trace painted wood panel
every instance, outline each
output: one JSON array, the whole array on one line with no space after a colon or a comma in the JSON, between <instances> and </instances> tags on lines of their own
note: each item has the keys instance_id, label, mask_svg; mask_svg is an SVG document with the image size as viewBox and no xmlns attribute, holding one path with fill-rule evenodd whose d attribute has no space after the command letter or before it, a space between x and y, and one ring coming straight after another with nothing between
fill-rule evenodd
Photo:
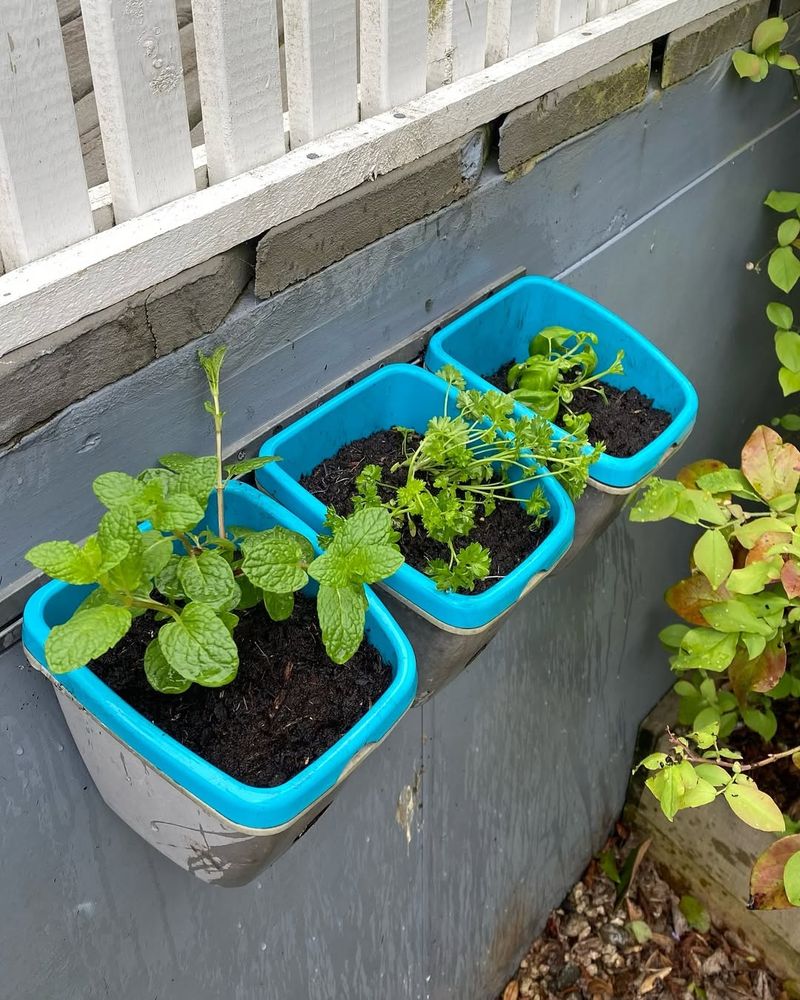
<instances>
[{"instance_id":1,"label":"painted wood panel","mask_svg":"<svg viewBox=\"0 0 800 1000\"><path fill-rule=\"evenodd\" d=\"M224 0L193 0L194 27L203 117L203 126L210 183L214 183L275 159L285 152L278 40L276 0L239 0L233 5Z\"/></svg>"},{"instance_id":2,"label":"painted wood panel","mask_svg":"<svg viewBox=\"0 0 800 1000\"><path fill-rule=\"evenodd\" d=\"M538 41L537 18L539 0L489 0L486 63L490 65L535 45Z\"/></svg>"},{"instance_id":3,"label":"painted wood panel","mask_svg":"<svg viewBox=\"0 0 800 1000\"><path fill-rule=\"evenodd\" d=\"M117 222L128 220L195 191L177 19L173 0L83 0L82 11L110 187Z\"/></svg>"},{"instance_id":4,"label":"painted wood panel","mask_svg":"<svg viewBox=\"0 0 800 1000\"><path fill-rule=\"evenodd\" d=\"M0 163L0 251L9 270L90 236L94 232L64 52L58 12L54 0L32 3L28 0L3 0L0 9Z\"/></svg>"},{"instance_id":5,"label":"painted wood panel","mask_svg":"<svg viewBox=\"0 0 800 1000\"><path fill-rule=\"evenodd\" d=\"M362 119L379 113L423 95L426 89L426 50L428 5L427 0L360 0L360 86Z\"/></svg>"},{"instance_id":6,"label":"painted wood panel","mask_svg":"<svg viewBox=\"0 0 800 1000\"><path fill-rule=\"evenodd\" d=\"M44 267L30 263L23 274L3 275L0 300L0 355L212 256L359 185L363 180L407 163L511 109L534 99L697 17L726 5L724 0L636 0L626 18L601 18L591 33L573 32L518 54L448 88L438 89L404 106L405 119L388 114L376 116L314 144L312 151L297 150L263 167L155 211L125 227L116 227L85 243L80 256L63 251L51 256Z\"/></svg>"},{"instance_id":7,"label":"painted wood panel","mask_svg":"<svg viewBox=\"0 0 800 1000\"><path fill-rule=\"evenodd\" d=\"M428 89L430 90L455 81L483 69L486 61L488 0L430 0L428 47Z\"/></svg>"},{"instance_id":8,"label":"painted wood panel","mask_svg":"<svg viewBox=\"0 0 800 1000\"><path fill-rule=\"evenodd\" d=\"M294 147L358 121L356 0L283 0L285 51L291 143Z\"/></svg>"}]
</instances>

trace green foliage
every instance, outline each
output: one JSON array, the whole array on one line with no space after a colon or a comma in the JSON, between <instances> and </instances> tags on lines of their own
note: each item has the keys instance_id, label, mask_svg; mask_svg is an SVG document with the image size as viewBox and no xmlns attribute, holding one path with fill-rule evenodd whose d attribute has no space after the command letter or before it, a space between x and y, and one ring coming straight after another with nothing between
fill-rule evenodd
<instances>
[{"instance_id":1,"label":"green foliage","mask_svg":"<svg viewBox=\"0 0 800 1000\"><path fill-rule=\"evenodd\" d=\"M69 621L52 629L44 647L49 667L56 673L74 670L109 651L128 631L134 618L149 611L163 624L145 654L143 666L150 685L163 694L179 694L193 683L214 688L235 679L239 660L235 639L238 612L261 604L275 622L291 616L295 593L322 574L336 575L336 582L321 582L317 606L325 646L334 662L343 663L354 654L363 639L367 601L363 587L395 572L402 562L387 511L362 511L339 523L328 552L317 559L308 539L280 526L262 531L224 528L224 489L229 481L263 466L271 458L247 459L223 468L221 440L222 414L219 404L219 384L224 348L219 348L210 356L199 355L213 399L206 407L214 420L217 447L215 456L199 457L174 452L163 456L159 465L134 477L122 472L105 472L93 482L94 494L107 509L94 533L81 547L69 541L42 542L27 553L29 561L48 575L72 584L96 586ZM220 534L201 526L208 498L216 492ZM153 527L141 531L142 520Z\"/></svg>"},{"instance_id":2,"label":"green foliage","mask_svg":"<svg viewBox=\"0 0 800 1000\"><path fill-rule=\"evenodd\" d=\"M759 788L753 776L759 768L786 757L800 760L800 748L794 747L749 764L723 744L737 726L746 726L768 743L776 736L777 720L771 705L780 698L800 696L800 668L795 651L800 640L800 451L771 428L757 427L742 449L739 470L709 459L696 463L679 473L677 482L652 479L638 497L630 516L638 522L676 518L704 529L694 547L689 576L666 591L667 605L686 622L663 629L659 638L673 653L670 664L680 675L674 689L679 698L678 722L686 735L669 734L667 751L652 754L638 765L649 773L646 783L670 821L682 809L696 807L722 797L737 818L759 831L790 834L778 840L756 861L751 878L751 905L759 910L800 905L800 835L790 826L775 801ZM788 295L800 281L800 193L772 190L764 204L784 217L777 227L775 244L760 261L747 266L758 273L765 258L770 281ZM733 65L741 77L760 82L773 65L797 75L800 66L794 56L780 51L789 26L782 18L770 18L756 28L750 52L734 52ZM786 396L800 390L800 334L795 328L793 309L784 302L769 302L766 317L774 329L775 352L780 363L778 380ZM800 431L800 416L790 413L771 422L787 431ZM694 903L687 912L683 898L680 905L691 925L698 926Z\"/></svg>"},{"instance_id":3,"label":"green foliage","mask_svg":"<svg viewBox=\"0 0 800 1000\"><path fill-rule=\"evenodd\" d=\"M514 418L514 400L505 393L464 390L463 378L449 365L437 373L449 384L443 415L432 418L421 438L408 429L398 428L404 435L404 458L389 471L406 473L400 485L383 481L381 469L373 464L362 469L353 501L355 511L384 510L395 528L406 522L412 532L422 531L448 548L448 558L432 560L426 570L441 590L470 591L490 574L491 555L485 547L469 539L478 517L490 515L499 503L523 503L534 528L545 519L549 508L543 489L535 487L527 500L514 495L512 488L554 473L573 497L581 496L587 480L589 467L600 452L587 446L585 432L556 442L549 424L542 416ZM388 552L397 535L393 532L391 542L382 541L384 558L365 570L364 583L375 570L387 576L397 559ZM336 535L341 531L341 519L331 510L325 525ZM447 399L455 389L458 415L449 416ZM336 540L325 554L330 556Z\"/></svg>"},{"instance_id":4,"label":"green foliage","mask_svg":"<svg viewBox=\"0 0 800 1000\"><path fill-rule=\"evenodd\" d=\"M566 429L573 433L584 434L588 428L591 417L587 414L578 416L569 408L578 389L591 390L604 397L603 387L595 384L610 374L622 374L623 351L618 352L614 362L605 371L597 372L598 359L595 347L598 339L595 333L584 331L576 331L553 325L542 330L530 341L528 359L511 367L507 378L509 394L548 420L555 421L559 418Z\"/></svg>"}]
</instances>

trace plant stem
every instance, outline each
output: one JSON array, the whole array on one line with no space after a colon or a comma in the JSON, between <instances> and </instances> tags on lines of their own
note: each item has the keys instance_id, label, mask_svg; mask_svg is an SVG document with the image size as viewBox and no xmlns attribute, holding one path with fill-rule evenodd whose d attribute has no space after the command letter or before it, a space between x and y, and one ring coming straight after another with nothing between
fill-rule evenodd
<instances>
[{"instance_id":1,"label":"plant stem","mask_svg":"<svg viewBox=\"0 0 800 1000\"><path fill-rule=\"evenodd\" d=\"M716 759L712 761L707 758L696 755L681 743L677 737L667 727L667 736L672 746L680 745L685 755L686 759L694 763L714 763L725 769L732 770L738 765L739 772L746 772L770 765L800 752L800 745L779 753L771 754L759 761L749 764L742 764L738 761L727 761L723 759Z\"/></svg>"},{"instance_id":2,"label":"plant stem","mask_svg":"<svg viewBox=\"0 0 800 1000\"><path fill-rule=\"evenodd\" d=\"M218 535L224 539L226 535L224 505L224 485L222 459L222 434L223 414L220 408L220 399L218 386L212 385L211 390L214 410L213 415L215 434L216 483L218 528Z\"/></svg>"}]
</instances>

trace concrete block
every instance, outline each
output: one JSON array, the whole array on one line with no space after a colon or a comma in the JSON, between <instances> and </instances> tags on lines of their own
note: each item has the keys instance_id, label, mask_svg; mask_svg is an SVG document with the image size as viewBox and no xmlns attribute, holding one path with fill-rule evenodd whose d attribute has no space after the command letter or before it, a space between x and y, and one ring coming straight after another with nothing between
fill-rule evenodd
<instances>
[{"instance_id":1,"label":"concrete block","mask_svg":"<svg viewBox=\"0 0 800 1000\"><path fill-rule=\"evenodd\" d=\"M669 34L664 55L661 79L661 85L665 88L685 79L712 62L717 56L749 42L758 23L769 16L770 0L740 0L682 27Z\"/></svg>"},{"instance_id":2,"label":"concrete block","mask_svg":"<svg viewBox=\"0 0 800 1000\"><path fill-rule=\"evenodd\" d=\"M649 78L652 47L648 45L633 51L569 84L550 92L539 99L516 109L507 115L500 129L499 142L499 167L504 172L511 170L568 139L588 130L640 103L645 97Z\"/></svg>"},{"instance_id":3,"label":"concrete block","mask_svg":"<svg viewBox=\"0 0 800 1000\"><path fill-rule=\"evenodd\" d=\"M155 344L156 357L160 357L217 328L254 275L254 244L245 244L217 256L155 286L148 294L145 302L148 322Z\"/></svg>"},{"instance_id":4,"label":"concrete block","mask_svg":"<svg viewBox=\"0 0 800 1000\"><path fill-rule=\"evenodd\" d=\"M0 358L0 444L4 444L37 426L73 403L147 365L151 360L216 329L252 276L252 253L240 247L215 257L168 280L87 317L35 343L17 349Z\"/></svg>"},{"instance_id":5,"label":"concrete block","mask_svg":"<svg viewBox=\"0 0 800 1000\"><path fill-rule=\"evenodd\" d=\"M405 226L433 213L465 196L476 184L488 153L490 142L489 128L483 127L407 165L369 181L294 220L276 226L264 235L257 247L255 295L260 298L266 298L342 259L348 255Z\"/></svg>"}]
</instances>

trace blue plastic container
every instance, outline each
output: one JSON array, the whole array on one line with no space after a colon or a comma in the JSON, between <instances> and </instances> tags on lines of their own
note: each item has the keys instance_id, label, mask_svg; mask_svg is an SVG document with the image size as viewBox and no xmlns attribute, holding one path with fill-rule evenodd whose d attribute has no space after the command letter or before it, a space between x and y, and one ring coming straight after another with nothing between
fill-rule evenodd
<instances>
[{"instance_id":1,"label":"blue plastic container","mask_svg":"<svg viewBox=\"0 0 800 1000\"><path fill-rule=\"evenodd\" d=\"M485 391L495 388L485 378L511 359L518 363L528 359L530 339L546 326L559 326L596 333L599 339L596 347L601 371L611 365L619 349L624 350L624 374L606 377L608 383L622 389L634 386L673 416L671 424L655 439L632 457L622 458L604 454L593 464L590 474L594 485L614 491L629 491L658 468L691 431L697 415L698 397L691 383L667 357L627 323L582 294L543 276L522 277L443 328L431 339L424 363L433 373L448 363L462 371L469 387ZM517 415L530 414L530 410L517 402ZM562 437L566 432L554 426L556 435Z\"/></svg>"},{"instance_id":2,"label":"blue plastic container","mask_svg":"<svg viewBox=\"0 0 800 1000\"><path fill-rule=\"evenodd\" d=\"M364 749L381 741L411 705L416 689L415 659L410 643L378 599L368 588L367 637L393 669L393 679L387 691L340 740L288 782L272 788L257 788L244 784L223 772L149 722L107 687L88 667L50 677L122 743L174 784L233 824L255 830L277 829L290 823L330 791ZM46 669L45 642L52 626L65 622L91 589L53 581L43 586L27 602L23 622L23 645L35 664ZM225 489L227 522L261 530L280 525L302 534L315 543L315 537L297 517L248 485L232 483ZM206 516L216 529L216 501L213 497ZM313 580L303 591L311 596L317 591Z\"/></svg>"},{"instance_id":3,"label":"blue plastic container","mask_svg":"<svg viewBox=\"0 0 800 1000\"><path fill-rule=\"evenodd\" d=\"M430 418L443 413L446 390L445 382L413 365L389 365L345 390L265 442L259 454L280 456L281 460L268 465L256 473L259 485L313 528L321 533L326 511L325 505L300 485L298 480L349 442L398 425L424 432ZM482 593L471 595L439 591L429 577L406 563L382 585L431 620L453 630L478 630L504 614L540 577L550 571L572 543L575 510L568 496L555 479L548 475L513 489L519 497L529 497L535 486L542 486L549 500L552 529L542 543L508 575ZM450 413L458 413L451 391Z\"/></svg>"}]
</instances>

